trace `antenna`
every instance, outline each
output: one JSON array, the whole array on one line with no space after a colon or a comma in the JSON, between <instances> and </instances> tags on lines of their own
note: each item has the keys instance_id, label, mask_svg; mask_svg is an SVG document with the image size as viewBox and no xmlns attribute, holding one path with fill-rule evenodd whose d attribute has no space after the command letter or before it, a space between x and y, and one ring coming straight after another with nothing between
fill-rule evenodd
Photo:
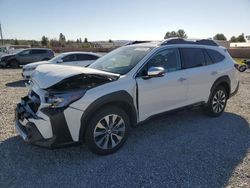
<instances>
[{"instance_id":1,"label":"antenna","mask_svg":"<svg viewBox=\"0 0 250 188\"><path fill-rule=\"evenodd\" d=\"M0 24L0 35L2 43L2 46L4 44L2 32L1 23Z\"/></svg>"}]
</instances>

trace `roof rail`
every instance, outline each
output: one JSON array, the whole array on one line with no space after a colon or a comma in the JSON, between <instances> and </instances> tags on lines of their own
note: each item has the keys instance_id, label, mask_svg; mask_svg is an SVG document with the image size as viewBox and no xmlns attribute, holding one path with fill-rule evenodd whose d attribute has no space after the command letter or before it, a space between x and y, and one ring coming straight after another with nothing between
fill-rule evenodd
<instances>
[{"instance_id":1,"label":"roof rail","mask_svg":"<svg viewBox=\"0 0 250 188\"><path fill-rule=\"evenodd\" d=\"M129 43L125 44L125 46L130 45L136 44L145 43L152 42L150 41L130 41L132 42L127 42Z\"/></svg>"},{"instance_id":2,"label":"roof rail","mask_svg":"<svg viewBox=\"0 0 250 188\"><path fill-rule=\"evenodd\" d=\"M190 44L203 45L216 46L220 46L214 41L209 39L193 40L188 40L180 38L170 38L166 40L164 40L161 44L161 45L165 45L180 44Z\"/></svg>"}]
</instances>

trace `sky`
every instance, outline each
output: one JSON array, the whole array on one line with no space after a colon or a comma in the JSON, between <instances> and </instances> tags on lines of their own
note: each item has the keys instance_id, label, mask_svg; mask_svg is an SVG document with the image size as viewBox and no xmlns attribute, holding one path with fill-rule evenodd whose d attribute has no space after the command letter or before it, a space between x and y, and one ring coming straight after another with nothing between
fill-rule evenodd
<instances>
[{"instance_id":1,"label":"sky","mask_svg":"<svg viewBox=\"0 0 250 188\"><path fill-rule=\"evenodd\" d=\"M58 38L60 33L64 34L67 40L75 40L81 37L83 40L86 36L89 41L102 40L162 40L166 32L180 29L184 29L189 38L208 38L212 37L217 33L224 33L229 40L231 36L241 34L250 35L250 0L119 0L23 0L0 0L0 20L2 27L4 38L11 38L35 40L40 40L43 35L52 38Z\"/></svg>"}]
</instances>

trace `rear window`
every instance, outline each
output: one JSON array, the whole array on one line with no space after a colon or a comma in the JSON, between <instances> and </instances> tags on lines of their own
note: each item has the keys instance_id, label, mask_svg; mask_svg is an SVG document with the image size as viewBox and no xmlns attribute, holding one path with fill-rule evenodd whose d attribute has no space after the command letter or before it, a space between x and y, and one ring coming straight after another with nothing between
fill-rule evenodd
<instances>
[{"instance_id":1,"label":"rear window","mask_svg":"<svg viewBox=\"0 0 250 188\"><path fill-rule=\"evenodd\" d=\"M182 64L183 68L190 68L197 67L205 65L205 60L202 49L196 48L180 48L181 58L182 60Z\"/></svg>"},{"instance_id":2,"label":"rear window","mask_svg":"<svg viewBox=\"0 0 250 188\"><path fill-rule=\"evenodd\" d=\"M207 52L210 58L212 59L213 63L216 63L224 60L225 58L226 57L217 51L209 49L206 49Z\"/></svg>"},{"instance_id":3,"label":"rear window","mask_svg":"<svg viewBox=\"0 0 250 188\"><path fill-rule=\"evenodd\" d=\"M48 52L45 50L32 50L32 54L42 54Z\"/></svg>"}]
</instances>

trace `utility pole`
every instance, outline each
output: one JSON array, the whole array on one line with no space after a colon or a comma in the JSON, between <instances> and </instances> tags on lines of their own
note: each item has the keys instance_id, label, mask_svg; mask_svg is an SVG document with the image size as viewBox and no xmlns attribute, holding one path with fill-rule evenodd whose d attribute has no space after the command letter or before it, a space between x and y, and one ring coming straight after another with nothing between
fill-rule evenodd
<instances>
[{"instance_id":1,"label":"utility pole","mask_svg":"<svg viewBox=\"0 0 250 188\"><path fill-rule=\"evenodd\" d=\"M1 23L0 24L0 35L2 43L2 46L4 44L2 32Z\"/></svg>"}]
</instances>

